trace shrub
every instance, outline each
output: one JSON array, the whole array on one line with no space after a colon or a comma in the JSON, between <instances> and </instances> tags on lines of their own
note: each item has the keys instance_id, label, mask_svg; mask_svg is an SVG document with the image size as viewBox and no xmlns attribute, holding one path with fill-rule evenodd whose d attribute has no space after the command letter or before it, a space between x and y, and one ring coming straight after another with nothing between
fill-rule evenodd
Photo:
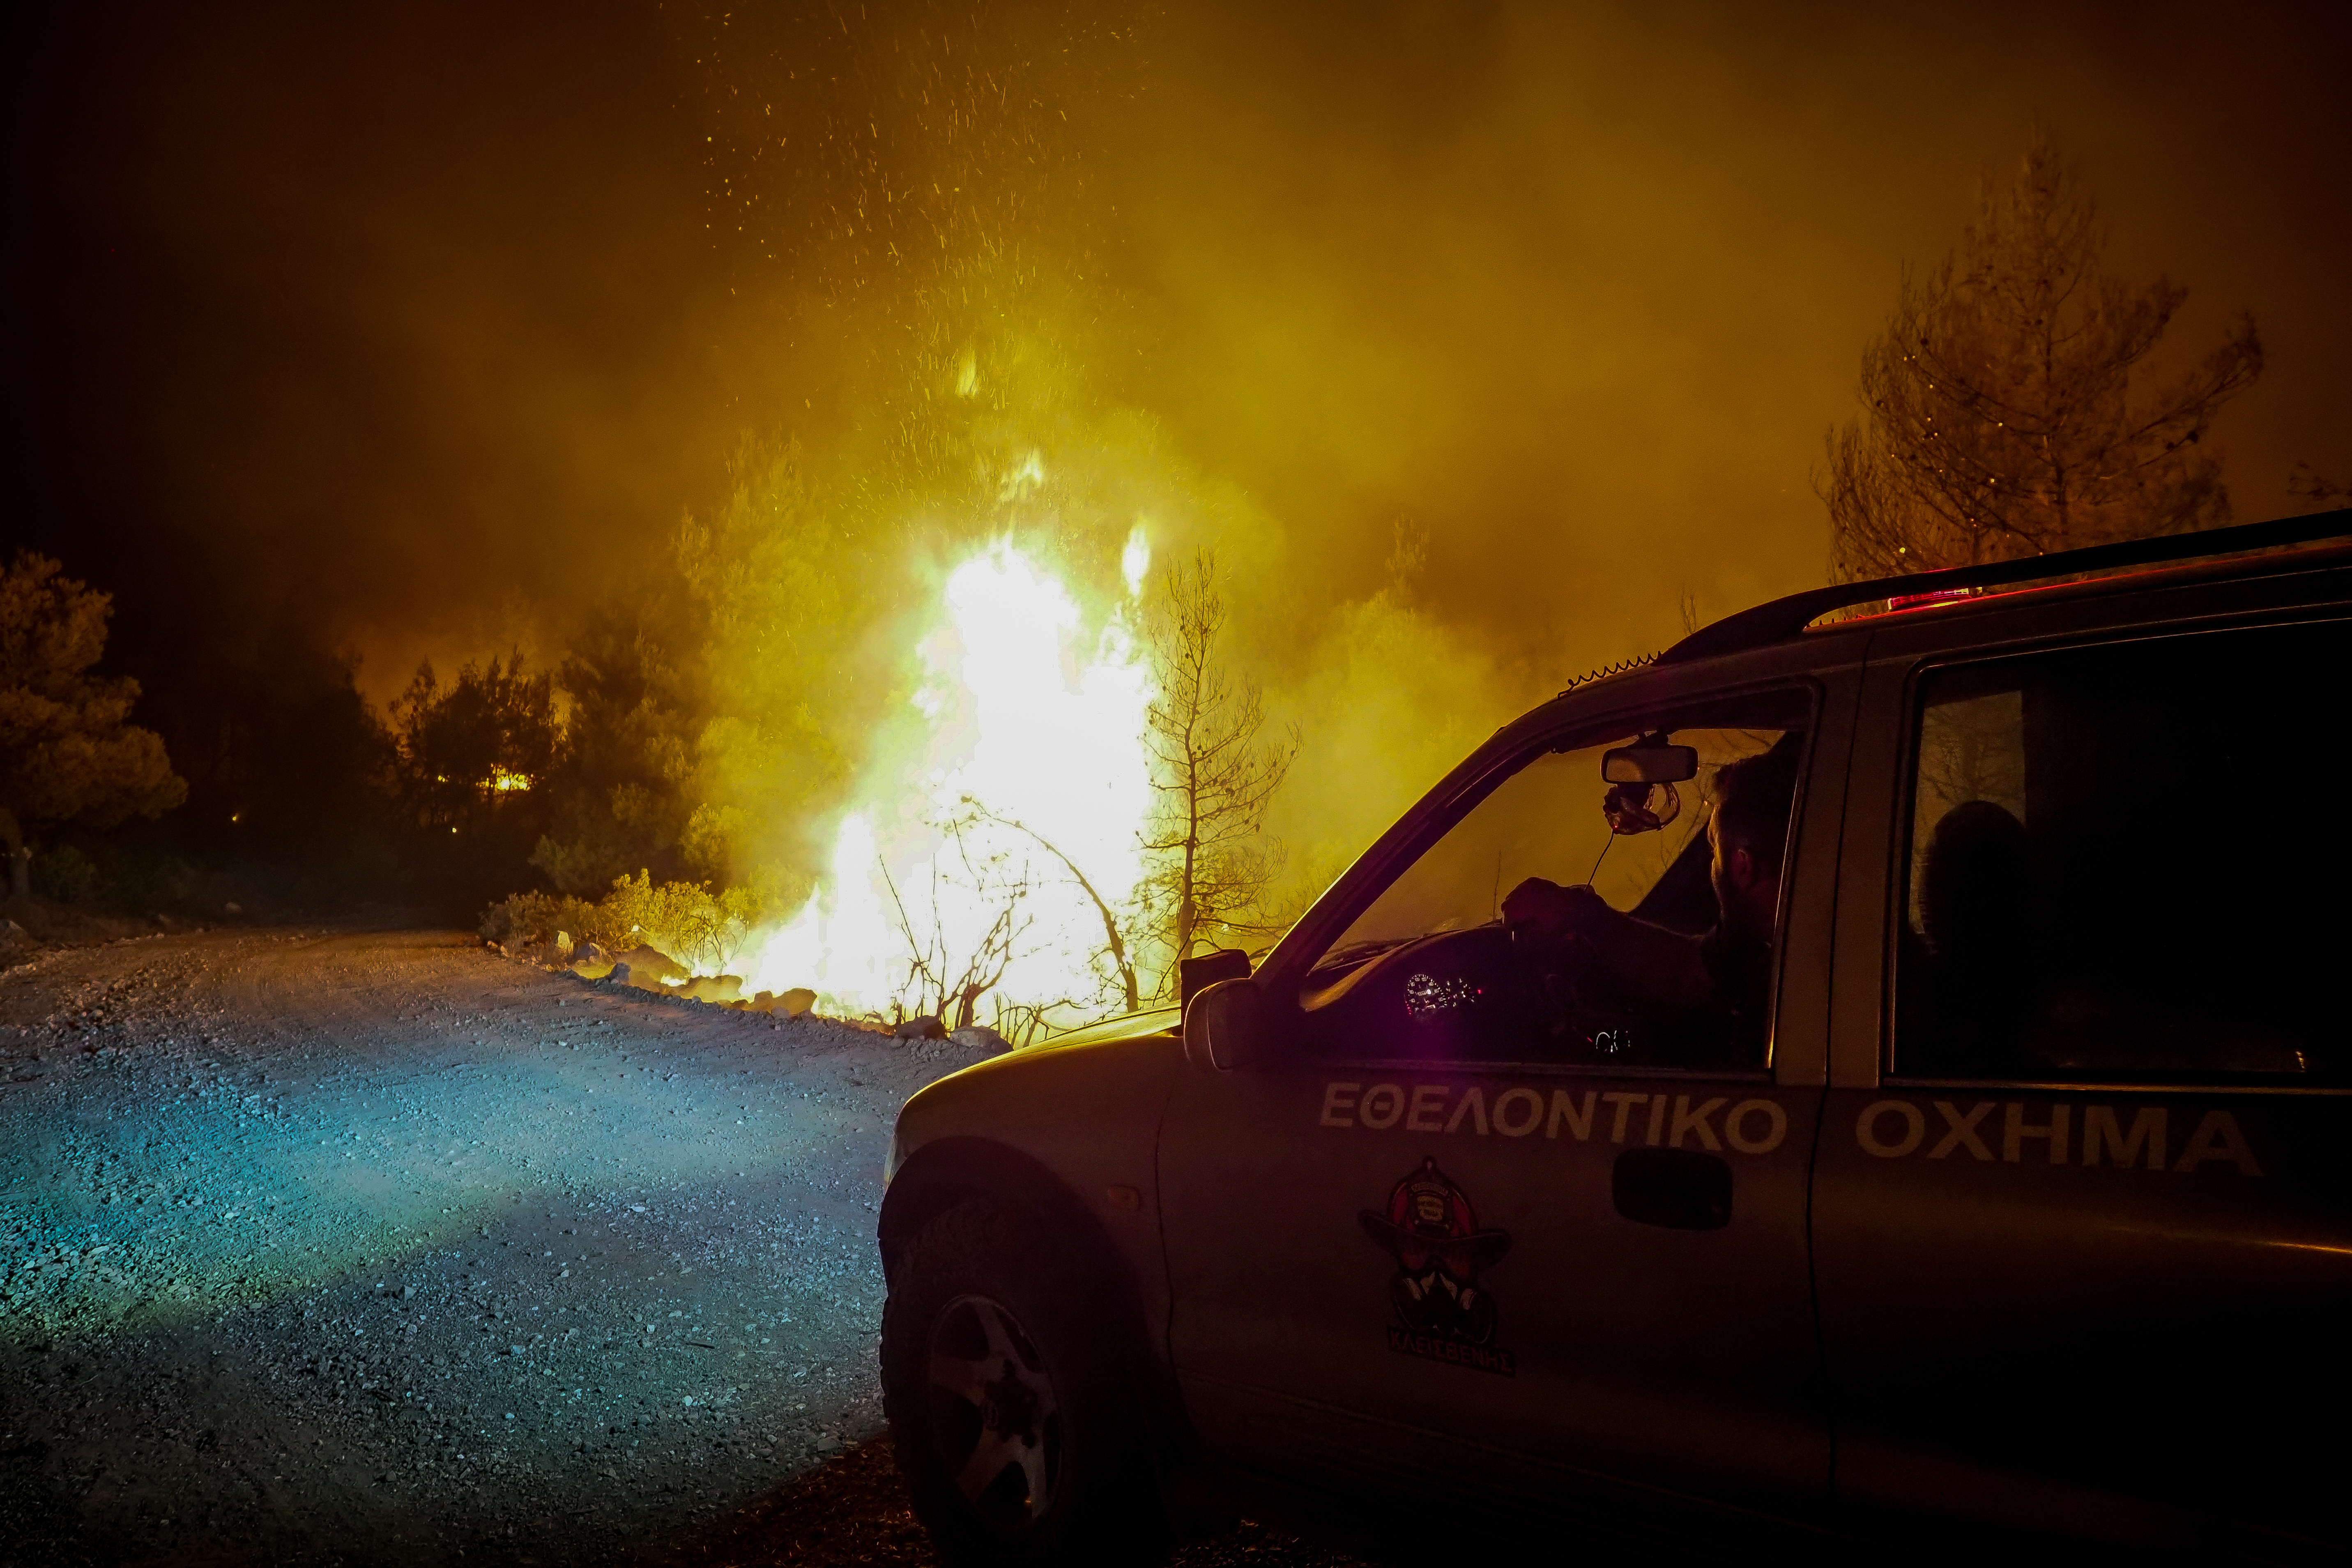
<instances>
[{"instance_id":1,"label":"shrub","mask_svg":"<svg viewBox=\"0 0 2352 1568\"><path fill-rule=\"evenodd\" d=\"M60 903L72 904L83 901L96 890L101 879L98 866L87 856L71 845L58 845L34 856L29 871L32 890L38 896Z\"/></svg>"},{"instance_id":2,"label":"shrub","mask_svg":"<svg viewBox=\"0 0 2352 1568\"><path fill-rule=\"evenodd\" d=\"M577 937L587 935L595 907L575 898L533 891L517 894L487 908L478 928L484 939L501 943L527 943L551 940L561 931Z\"/></svg>"},{"instance_id":3,"label":"shrub","mask_svg":"<svg viewBox=\"0 0 2352 1568\"><path fill-rule=\"evenodd\" d=\"M647 871L617 879L605 897L594 903L564 895L533 892L517 894L486 910L479 929L485 939L503 942L550 941L560 930L616 953L645 943L703 973L722 970L749 935L763 911L764 901L751 889L732 888L714 893L707 884L686 881L654 882Z\"/></svg>"}]
</instances>

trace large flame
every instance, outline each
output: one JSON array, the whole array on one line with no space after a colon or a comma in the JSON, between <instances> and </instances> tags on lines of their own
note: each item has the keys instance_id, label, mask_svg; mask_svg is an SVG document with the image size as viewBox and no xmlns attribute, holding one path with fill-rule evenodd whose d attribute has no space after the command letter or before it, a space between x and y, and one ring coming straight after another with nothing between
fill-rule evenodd
<instances>
[{"instance_id":1,"label":"large flame","mask_svg":"<svg viewBox=\"0 0 2352 1568\"><path fill-rule=\"evenodd\" d=\"M1103 906L1126 914L1146 873L1139 833L1153 792L1144 737L1152 679L1133 623L1150 552L1139 524L1120 562L1128 597L1092 617L1037 552L1003 539L974 553L947 577L939 624L919 644L925 677L915 700L924 738L914 762L872 782L838 827L827 873L801 911L758 943L746 980L760 989L814 988L827 1012L888 1015L950 990L975 961L997 952L972 978L992 982L976 1014L981 1022L1019 1006L1070 1016L1103 1010Z\"/></svg>"}]
</instances>

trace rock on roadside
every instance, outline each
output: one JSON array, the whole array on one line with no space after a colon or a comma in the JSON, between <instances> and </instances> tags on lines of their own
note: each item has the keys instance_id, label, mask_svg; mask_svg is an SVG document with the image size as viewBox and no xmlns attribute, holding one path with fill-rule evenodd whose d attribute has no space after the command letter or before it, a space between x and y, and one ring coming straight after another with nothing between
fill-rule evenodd
<instances>
[{"instance_id":1,"label":"rock on roadside","mask_svg":"<svg viewBox=\"0 0 2352 1568\"><path fill-rule=\"evenodd\" d=\"M966 1049L979 1051L992 1056L1007 1052L1013 1048L1010 1042L997 1031L985 1026L974 1025L952 1031L949 1037L951 1042Z\"/></svg>"}]
</instances>

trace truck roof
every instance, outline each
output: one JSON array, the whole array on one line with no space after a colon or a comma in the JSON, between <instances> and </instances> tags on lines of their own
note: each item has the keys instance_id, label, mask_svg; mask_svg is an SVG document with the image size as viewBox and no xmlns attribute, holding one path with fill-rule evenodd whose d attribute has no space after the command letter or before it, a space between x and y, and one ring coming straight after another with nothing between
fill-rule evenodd
<instances>
[{"instance_id":1,"label":"truck roof","mask_svg":"<svg viewBox=\"0 0 2352 1568\"><path fill-rule=\"evenodd\" d=\"M1839 611L1878 605L1878 616L1963 605L1986 596L1987 591L2031 584L2057 585L2088 578L2091 591L2116 591L2137 584L2128 574L2135 569L2275 552L2352 537L2352 508L2259 523L2158 537L1906 575L1832 584L1791 595L1729 616L1696 631L1655 658L1657 666L1680 664L1789 642ZM2249 570L2245 563L2231 563L2229 570ZM1832 623L1841 626L1868 615ZM2296 557L2282 565L2305 563Z\"/></svg>"}]
</instances>

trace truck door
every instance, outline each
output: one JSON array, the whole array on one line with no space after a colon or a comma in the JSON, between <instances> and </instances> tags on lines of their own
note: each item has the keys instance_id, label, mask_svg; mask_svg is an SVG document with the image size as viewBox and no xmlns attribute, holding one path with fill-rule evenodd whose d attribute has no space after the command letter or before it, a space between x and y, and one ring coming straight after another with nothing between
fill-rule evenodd
<instances>
[{"instance_id":1,"label":"truck door","mask_svg":"<svg viewBox=\"0 0 2352 1568\"><path fill-rule=\"evenodd\" d=\"M1813 1218L1822 1326L1839 1433L1837 1494L1860 1519L1888 1509L1955 1511L1991 1522L2168 1542L2346 1537L2339 1413L2351 1396L2346 1327L2352 1306L2352 1058L2340 996L2347 924L2340 798L2348 751L2339 679L2352 648L2344 621L2155 636L1978 659L1894 658L1873 668L1848 821L1832 1091L1824 1118Z\"/></svg>"},{"instance_id":2,"label":"truck door","mask_svg":"<svg viewBox=\"0 0 2352 1568\"><path fill-rule=\"evenodd\" d=\"M1810 685L1691 710L1626 717L1498 763L1393 857L1396 873L1298 980L1290 1037L1270 1058L1227 1072L1188 1072L1162 1129L1160 1183L1172 1290L1171 1352L1195 1426L1210 1448L1246 1466L1347 1484L1507 1494L1554 1507L1598 1476L1798 1514L1822 1504L1829 1468L1805 1255L1803 1198L1821 1079L1828 921L1789 917L1828 891L1843 779L1851 685L1842 705ZM1575 1017L1532 1001L1498 903L1523 876L1591 882L1612 901L1696 935L1715 920L1705 826L1718 764L1775 750L1792 760L1802 826L1786 842L1775 1037L1766 1011L1748 1030L1613 999ZM1602 810L1601 748L1663 728L1705 760L1653 833L1614 836Z\"/></svg>"}]
</instances>

